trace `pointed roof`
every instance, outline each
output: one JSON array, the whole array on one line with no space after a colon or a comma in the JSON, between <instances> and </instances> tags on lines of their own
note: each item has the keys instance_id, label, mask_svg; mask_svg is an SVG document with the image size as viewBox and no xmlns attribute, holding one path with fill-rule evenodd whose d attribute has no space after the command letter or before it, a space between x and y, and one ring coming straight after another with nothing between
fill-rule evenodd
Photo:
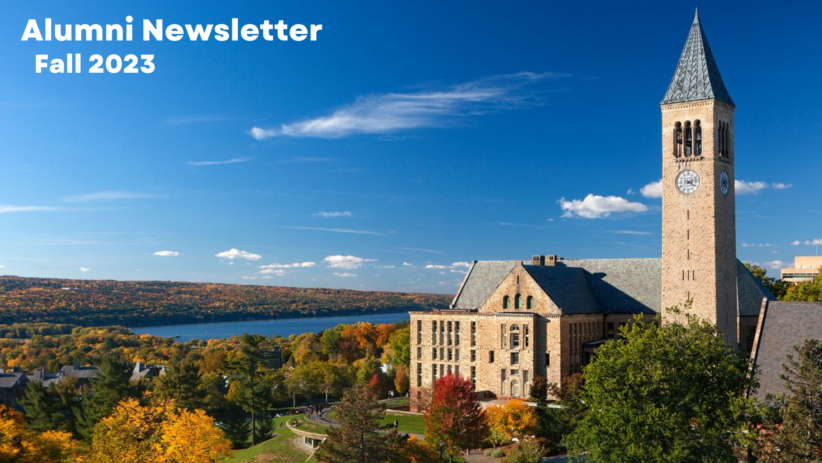
<instances>
[{"instance_id":1,"label":"pointed roof","mask_svg":"<svg viewBox=\"0 0 822 463\"><path fill-rule=\"evenodd\" d=\"M699 16L697 11L675 73L664 98L661 103L665 104L710 99L715 99L734 106L734 104L723 82L717 65L700 22Z\"/></svg>"}]
</instances>

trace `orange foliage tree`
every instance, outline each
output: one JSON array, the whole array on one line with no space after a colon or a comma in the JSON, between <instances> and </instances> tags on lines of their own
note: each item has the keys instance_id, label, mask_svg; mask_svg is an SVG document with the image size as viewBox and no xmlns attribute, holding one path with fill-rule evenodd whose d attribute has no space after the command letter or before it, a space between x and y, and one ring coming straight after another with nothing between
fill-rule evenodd
<instances>
[{"instance_id":1,"label":"orange foliage tree","mask_svg":"<svg viewBox=\"0 0 822 463\"><path fill-rule=\"evenodd\" d=\"M0 405L0 462L29 463L39 463L44 462L67 463L76 461L77 455L77 444L69 433L57 431L49 431L39 434L26 428L25 419L21 413Z\"/></svg>"},{"instance_id":2,"label":"orange foliage tree","mask_svg":"<svg viewBox=\"0 0 822 463\"><path fill-rule=\"evenodd\" d=\"M441 442L448 455L452 456L473 448L479 448L487 436L488 430L484 412L472 390L471 381L463 378L459 375L447 375L437 380L434 386L433 396L429 405L424 414L426 438L433 442Z\"/></svg>"},{"instance_id":3,"label":"orange foliage tree","mask_svg":"<svg viewBox=\"0 0 822 463\"><path fill-rule=\"evenodd\" d=\"M495 446L505 444L516 438L520 440L525 437L531 435L535 432L537 424L537 415L534 409L521 400L510 400L502 405L492 405L486 408L486 418L489 430L489 439Z\"/></svg>"}]
</instances>

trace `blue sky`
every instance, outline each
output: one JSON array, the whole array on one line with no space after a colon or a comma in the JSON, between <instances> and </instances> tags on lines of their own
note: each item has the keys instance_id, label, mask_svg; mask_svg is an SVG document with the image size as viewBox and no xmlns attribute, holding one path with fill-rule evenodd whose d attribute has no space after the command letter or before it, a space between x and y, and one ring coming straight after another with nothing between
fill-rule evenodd
<instances>
[{"instance_id":1,"label":"blue sky","mask_svg":"<svg viewBox=\"0 0 822 463\"><path fill-rule=\"evenodd\" d=\"M137 2L45 1L5 4L0 19L0 162L0 274L77 278L151 279L444 292L454 292L470 259L526 259L538 253L574 258L659 257L661 201L641 189L661 178L659 103L671 78L697 6L725 82L736 104L736 177L748 183L737 188L738 256L775 269L815 250L814 239L822 244L822 215L817 204L822 126L818 23L822 7L816 2L685 3L681 2L349 2L327 1L275 2ZM183 24L278 22L324 25L317 42L142 42L21 42L27 20L51 17L56 24L123 23L126 16ZM34 74L35 54L71 54L155 54L154 74Z\"/></svg>"}]
</instances>

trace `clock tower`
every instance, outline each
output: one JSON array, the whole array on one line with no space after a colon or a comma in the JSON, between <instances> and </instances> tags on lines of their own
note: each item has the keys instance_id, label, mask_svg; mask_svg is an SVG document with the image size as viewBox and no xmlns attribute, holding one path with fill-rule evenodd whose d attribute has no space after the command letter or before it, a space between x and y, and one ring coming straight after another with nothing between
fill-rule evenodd
<instances>
[{"instance_id":1,"label":"clock tower","mask_svg":"<svg viewBox=\"0 0 822 463\"><path fill-rule=\"evenodd\" d=\"M723 82L697 13L695 17L673 78L661 104L662 118L663 202L662 227L662 308L681 305L692 299L692 313L717 325L730 345L737 346L737 267L735 229L734 164L734 104Z\"/></svg>"}]
</instances>

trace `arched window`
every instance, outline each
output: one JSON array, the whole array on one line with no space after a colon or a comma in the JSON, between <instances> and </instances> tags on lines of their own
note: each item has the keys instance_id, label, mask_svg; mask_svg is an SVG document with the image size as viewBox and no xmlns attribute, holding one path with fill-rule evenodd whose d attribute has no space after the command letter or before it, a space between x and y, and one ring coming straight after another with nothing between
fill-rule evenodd
<instances>
[{"instance_id":1,"label":"arched window","mask_svg":"<svg viewBox=\"0 0 822 463\"><path fill-rule=\"evenodd\" d=\"M700 120L696 120L694 128L694 153L697 157L702 155L702 132Z\"/></svg>"},{"instance_id":2,"label":"arched window","mask_svg":"<svg viewBox=\"0 0 822 463\"><path fill-rule=\"evenodd\" d=\"M692 155L692 129L690 121L686 121L685 124L684 135L685 139L684 148L684 154L687 158Z\"/></svg>"},{"instance_id":3,"label":"arched window","mask_svg":"<svg viewBox=\"0 0 822 463\"><path fill-rule=\"evenodd\" d=\"M510 299L507 295L503 297L503 309L508 309L510 305Z\"/></svg>"},{"instance_id":4,"label":"arched window","mask_svg":"<svg viewBox=\"0 0 822 463\"><path fill-rule=\"evenodd\" d=\"M520 349L520 329L518 325L511 325L509 333L509 341L510 349Z\"/></svg>"},{"instance_id":5,"label":"arched window","mask_svg":"<svg viewBox=\"0 0 822 463\"><path fill-rule=\"evenodd\" d=\"M511 383L511 396L516 397L520 396L520 391L519 382L516 380L512 380Z\"/></svg>"},{"instance_id":6,"label":"arched window","mask_svg":"<svg viewBox=\"0 0 822 463\"><path fill-rule=\"evenodd\" d=\"M673 155L677 158L681 156L682 150L682 128L680 122L676 122L675 124L673 136Z\"/></svg>"},{"instance_id":7,"label":"arched window","mask_svg":"<svg viewBox=\"0 0 822 463\"><path fill-rule=\"evenodd\" d=\"M533 296L528 296L526 299L526 307L529 311L530 310L534 308Z\"/></svg>"},{"instance_id":8,"label":"arched window","mask_svg":"<svg viewBox=\"0 0 822 463\"><path fill-rule=\"evenodd\" d=\"M515 299L515 309L521 309L522 307L522 297L520 294L516 294Z\"/></svg>"}]
</instances>

